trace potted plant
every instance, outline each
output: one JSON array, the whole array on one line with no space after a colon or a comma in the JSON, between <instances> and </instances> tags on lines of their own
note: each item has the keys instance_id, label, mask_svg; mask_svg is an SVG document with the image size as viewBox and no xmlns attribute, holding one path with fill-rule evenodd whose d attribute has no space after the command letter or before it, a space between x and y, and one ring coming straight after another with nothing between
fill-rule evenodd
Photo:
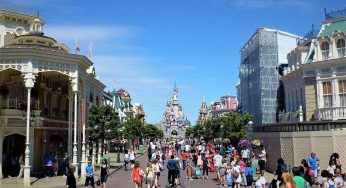
<instances>
[{"instance_id":1,"label":"potted plant","mask_svg":"<svg viewBox=\"0 0 346 188\"><path fill-rule=\"evenodd\" d=\"M241 140L240 140L238 144L238 148L243 149L252 147L251 146L251 142L249 140L243 139Z\"/></svg>"}]
</instances>

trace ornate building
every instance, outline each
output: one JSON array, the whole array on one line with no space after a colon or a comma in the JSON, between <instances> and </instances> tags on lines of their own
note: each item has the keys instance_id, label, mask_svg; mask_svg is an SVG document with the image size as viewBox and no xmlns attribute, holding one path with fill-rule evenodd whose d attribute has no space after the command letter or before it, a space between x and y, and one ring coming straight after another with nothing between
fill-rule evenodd
<instances>
[{"instance_id":1,"label":"ornate building","mask_svg":"<svg viewBox=\"0 0 346 188\"><path fill-rule=\"evenodd\" d=\"M178 89L175 84L175 86L172 95L169 101L167 102L163 120L161 121L159 125L161 129L162 129L164 133L166 138L171 138L184 137L186 128L190 126L190 122L187 119L182 110L182 107L178 99Z\"/></svg>"},{"instance_id":2,"label":"ornate building","mask_svg":"<svg viewBox=\"0 0 346 188\"><path fill-rule=\"evenodd\" d=\"M306 37L306 41L302 41L292 52L287 55L289 63L288 72L282 79L285 90L285 108L279 117L279 122L294 122L303 121L326 120L346 120L346 56L346 9L342 10L326 13L324 23L316 36L310 38ZM301 113L301 118L297 115Z\"/></svg>"},{"instance_id":3,"label":"ornate building","mask_svg":"<svg viewBox=\"0 0 346 188\"><path fill-rule=\"evenodd\" d=\"M208 108L206 103L204 99L203 100L203 101L201 105L201 107L199 111L199 115L198 118L196 122L196 124L203 124L207 119L208 112Z\"/></svg>"},{"instance_id":4,"label":"ornate building","mask_svg":"<svg viewBox=\"0 0 346 188\"><path fill-rule=\"evenodd\" d=\"M81 167L82 174L84 174L88 147L86 143L85 128L88 116L87 105L100 105L105 85L96 78L93 63L85 56L70 53L68 47L52 38L43 35L44 20L35 14L16 13L12 10L6 10L0 9L0 153L0 178L4 175L10 175L8 169L12 169L8 165L11 158L25 153L24 178L25 184L30 184L30 172L43 172L43 156L50 152L57 153L61 158L66 151L72 158L71 162Z\"/></svg>"}]
</instances>

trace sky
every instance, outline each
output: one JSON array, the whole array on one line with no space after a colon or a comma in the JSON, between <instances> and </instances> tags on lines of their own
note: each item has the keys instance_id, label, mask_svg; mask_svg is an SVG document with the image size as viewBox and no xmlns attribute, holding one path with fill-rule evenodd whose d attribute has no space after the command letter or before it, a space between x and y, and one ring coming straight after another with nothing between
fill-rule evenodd
<instances>
[{"instance_id":1,"label":"sky","mask_svg":"<svg viewBox=\"0 0 346 188\"><path fill-rule=\"evenodd\" d=\"M324 19L324 7L328 11L346 8L346 1L342 0L209 0L107 0L100 1L90 0L0 0L0 4L8 2L40 11L40 15L46 22L44 29L45 34L67 44L74 53L75 40L78 40L81 50L80 54L88 55L88 46L92 41L93 47L93 54L91 58L96 69L96 73L107 87L105 91L123 88L130 92L133 101L143 104L146 115L146 122L156 124L162 119L166 104L176 83L179 90L179 98L184 112L193 125L197 119L203 97L208 105L227 94L236 95L236 85L238 81L238 67L240 63L240 50L258 27L267 27L284 31L303 36L311 29L312 23L318 30ZM115 85L111 84L114 78Z\"/></svg>"}]
</instances>

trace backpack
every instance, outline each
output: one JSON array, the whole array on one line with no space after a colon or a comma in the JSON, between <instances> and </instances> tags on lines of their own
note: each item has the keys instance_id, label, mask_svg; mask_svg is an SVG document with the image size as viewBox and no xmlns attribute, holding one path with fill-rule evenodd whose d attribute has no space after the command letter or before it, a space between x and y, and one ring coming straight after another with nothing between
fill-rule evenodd
<instances>
[{"instance_id":1,"label":"backpack","mask_svg":"<svg viewBox=\"0 0 346 188\"><path fill-rule=\"evenodd\" d=\"M286 164L282 164L281 167L281 169L282 173L287 172L288 172L288 168Z\"/></svg>"},{"instance_id":2,"label":"backpack","mask_svg":"<svg viewBox=\"0 0 346 188\"><path fill-rule=\"evenodd\" d=\"M153 172L153 170L149 168L147 170L147 176L145 177L149 178L153 178L154 177Z\"/></svg>"},{"instance_id":3,"label":"backpack","mask_svg":"<svg viewBox=\"0 0 346 188\"><path fill-rule=\"evenodd\" d=\"M331 183L327 182L328 186L327 188L335 188L335 185L333 184L329 184Z\"/></svg>"},{"instance_id":4,"label":"backpack","mask_svg":"<svg viewBox=\"0 0 346 188\"><path fill-rule=\"evenodd\" d=\"M232 174L231 173L227 173L226 179L226 183L228 186L232 186Z\"/></svg>"}]
</instances>

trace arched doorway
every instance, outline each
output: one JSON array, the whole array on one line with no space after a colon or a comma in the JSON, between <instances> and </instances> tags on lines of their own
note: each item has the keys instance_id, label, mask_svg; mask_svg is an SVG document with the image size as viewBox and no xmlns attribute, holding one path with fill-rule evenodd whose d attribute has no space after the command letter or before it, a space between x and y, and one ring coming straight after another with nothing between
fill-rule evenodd
<instances>
[{"instance_id":1,"label":"arched doorway","mask_svg":"<svg viewBox=\"0 0 346 188\"><path fill-rule=\"evenodd\" d=\"M173 130L171 133L172 136L177 136L178 134L176 130Z\"/></svg>"},{"instance_id":2,"label":"arched doorway","mask_svg":"<svg viewBox=\"0 0 346 188\"><path fill-rule=\"evenodd\" d=\"M4 138L3 145L2 170L4 177L8 177L9 176L13 177L18 175L20 169L19 160L20 155L24 155L25 147L25 136L16 133L8 135Z\"/></svg>"}]
</instances>

